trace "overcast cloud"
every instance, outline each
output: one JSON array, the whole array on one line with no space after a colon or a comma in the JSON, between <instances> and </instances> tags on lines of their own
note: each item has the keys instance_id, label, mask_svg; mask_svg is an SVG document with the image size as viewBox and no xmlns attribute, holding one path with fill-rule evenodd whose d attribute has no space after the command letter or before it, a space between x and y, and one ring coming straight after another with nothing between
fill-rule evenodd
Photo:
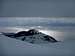
<instances>
[{"instance_id":1,"label":"overcast cloud","mask_svg":"<svg viewBox=\"0 0 75 56\"><path fill-rule=\"evenodd\" d=\"M0 16L14 16L18 17L22 16L29 17L50 17L51 16L52 17L57 16L55 17L64 16L72 16L70 17L75 16L75 0L0 0Z\"/></svg>"}]
</instances>

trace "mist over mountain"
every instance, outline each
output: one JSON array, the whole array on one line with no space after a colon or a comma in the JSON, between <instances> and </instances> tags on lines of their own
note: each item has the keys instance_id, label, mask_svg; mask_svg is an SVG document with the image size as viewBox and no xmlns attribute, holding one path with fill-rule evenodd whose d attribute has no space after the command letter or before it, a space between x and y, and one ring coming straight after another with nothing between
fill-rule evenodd
<instances>
[{"instance_id":1,"label":"mist over mountain","mask_svg":"<svg viewBox=\"0 0 75 56\"><path fill-rule=\"evenodd\" d=\"M64 27L62 26L67 27L75 27L75 21L74 23L75 19L70 17L71 18L48 18L34 17L25 17L21 18L23 17L19 18L15 17L17 18L10 18L12 19L8 18L0 18L1 19L0 22L0 26L49 26L53 27L51 26L55 27L53 26L58 27Z\"/></svg>"}]
</instances>

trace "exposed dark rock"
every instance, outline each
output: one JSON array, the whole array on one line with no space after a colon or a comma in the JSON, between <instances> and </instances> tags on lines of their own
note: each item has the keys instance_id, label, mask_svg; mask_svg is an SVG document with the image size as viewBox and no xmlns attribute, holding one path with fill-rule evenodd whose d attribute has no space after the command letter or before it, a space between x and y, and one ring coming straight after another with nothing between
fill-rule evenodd
<instances>
[{"instance_id":1,"label":"exposed dark rock","mask_svg":"<svg viewBox=\"0 0 75 56\"><path fill-rule=\"evenodd\" d=\"M51 42L57 42L57 40L50 36L47 35L43 37L46 38L44 40Z\"/></svg>"},{"instance_id":2,"label":"exposed dark rock","mask_svg":"<svg viewBox=\"0 0 75 56\"><path fill-rule=\"evenodd\" d=\"M39 34L39 32L38 31L34 29L31 29L27 32L31 34L29 35Z\"/></svg>"},{"instance_id":3,"label":"exposed dark rock","mask_svg":"<svg viewBox=\"0 0 75 56\"><path fill-rule=\"evenodd\" d=\"M15 35L15 33L3 33L2 31L2 34L6 36L11 37Z\"/></svg>"},{"instance_id":4,"label":"exposed dark rock","mask_svg":"<svg viewBox=\"0 0 75 56\"><path fill-rule=\"evenodd\" d=\"M21 31L15 34L14 36L17 37L24 36L28 36L40 33L36 30L34 29L32 29L28 31Z\"/></svg>"},{"instance_id":5,"label":"exposed dark rock","mask_svg":"<svg viewBox=\"0 0 75 56\"><path fill-rule=\"evenodd\" d=\"M17 33L13 36L18 37L23 36L27 36L29 34L25 31L21 31Z\"/></svg>"},{"instance_id":6,"label":"exposed dark rock","mask_svg":"<svg viewBox=\"0 0 75 56\"><path fill-rule=\"evenodd\" d=\"M23 40L21 41L23 41L27 38L25 37L21 39Z\"/></svg>"},{"instance_id":7,"label":"exposed dark rock","mask_svg":"<svg viewBox=\"0 0 75 56\"><path fill-rule=\"evenodd\" d=\"M3 35L13 38L19 39L23 41L27 39L32 40L31 43L33 43L36 39L40 40L39 39L50 42L58 42L56 39L51 36L45 34L34 29L30 29L29 31L21 31L17 33L3 33ZM38 37L39 35L40 37L41 38ZM23 36L22 38L20 37ZM24 38L23 39L23 37L24 37Z\"/></svg>"}]
</instances>

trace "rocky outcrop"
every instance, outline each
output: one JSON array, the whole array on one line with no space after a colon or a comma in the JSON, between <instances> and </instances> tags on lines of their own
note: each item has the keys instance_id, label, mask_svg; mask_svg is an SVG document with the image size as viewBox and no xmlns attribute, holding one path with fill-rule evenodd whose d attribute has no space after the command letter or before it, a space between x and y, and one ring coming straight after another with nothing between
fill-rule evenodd
<instances>
[{"instance_id":1,"label":"rocky outcrop","mask_svg":"<svg viewBox=\"0 0 75 56\"><path fill-rule=\"evenodd\" d=\"M22 31L15 33L3 33L3 35L13 38L19 39L23 41L27 41L31 43L39 42L43 41L50 42L58 42L56 39L51 36L45 34L34 29L31 29L27 31Z\"/></svg>"},{"instance_id":2,"label":"rocky outcrop","mask_svg":"<svg viewBox=\"0 0 75 56\"><path fill-rule=\"evenodd\" d=\"M39 34L39 32L38 31L34 29L30 29L29 31L21 31L15 34L14 36L16 37L25 36L29 36L37 34Z\"/></svg>"}]
</instances>

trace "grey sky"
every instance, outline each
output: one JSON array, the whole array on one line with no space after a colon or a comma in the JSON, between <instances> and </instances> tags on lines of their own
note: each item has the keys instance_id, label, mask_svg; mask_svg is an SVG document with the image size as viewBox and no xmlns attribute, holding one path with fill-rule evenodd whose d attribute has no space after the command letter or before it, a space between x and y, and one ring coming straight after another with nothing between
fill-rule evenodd
<instances>
[{"instance_id":1,"label":"grey sky","mask_svg":"<svg viewBox=\"0 0 75 56\"><path fill-rule=\"evenodd\" d=\"M20 16L31 17L48 17L53 16L51 17L56 16L56 17L63 16L75 16L75 0L0 0L0 16L18 16L16 17Z\"/></svg>"}]
</instances>

